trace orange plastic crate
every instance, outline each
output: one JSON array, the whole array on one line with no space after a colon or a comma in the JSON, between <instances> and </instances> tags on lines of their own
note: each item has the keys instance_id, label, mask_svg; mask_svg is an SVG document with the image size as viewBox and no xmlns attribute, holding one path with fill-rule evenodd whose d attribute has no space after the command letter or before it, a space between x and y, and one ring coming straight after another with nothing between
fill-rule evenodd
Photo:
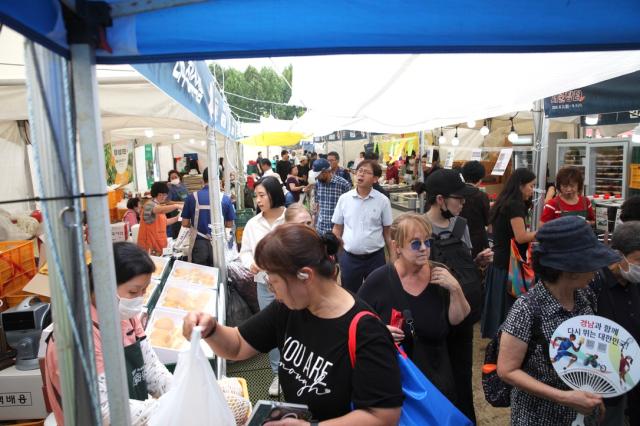
<instances>
[{"instance_id":1,"label":"orange plastic crate","mask_svg":"<svg viewBox=\"0 0 640 426\"><path fill-rule=\"evenodd\" d=\"M6 241L0 243L0 298L19 291L36 275L36 268L33 241Z\"/></svg>"}]
</instances>

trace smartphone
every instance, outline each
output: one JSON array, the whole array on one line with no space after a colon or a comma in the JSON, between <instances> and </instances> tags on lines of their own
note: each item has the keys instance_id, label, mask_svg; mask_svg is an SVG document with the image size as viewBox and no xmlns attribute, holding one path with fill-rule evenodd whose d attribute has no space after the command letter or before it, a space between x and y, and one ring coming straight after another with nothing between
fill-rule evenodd
<instances>
[{"instance_id":1,"label":"smartphone","mask_svg":"<svg viewBox=\"0 0 640 426\"><path fill-rule=\"evenodd\" d=\"M250 418L246 426L261 426L266 423L272 421L288 418L298 419L308 421L312 420L312 414L309 410L307 405L265 400L259 400L254 407Z\"/></svg>"}]
</instances>

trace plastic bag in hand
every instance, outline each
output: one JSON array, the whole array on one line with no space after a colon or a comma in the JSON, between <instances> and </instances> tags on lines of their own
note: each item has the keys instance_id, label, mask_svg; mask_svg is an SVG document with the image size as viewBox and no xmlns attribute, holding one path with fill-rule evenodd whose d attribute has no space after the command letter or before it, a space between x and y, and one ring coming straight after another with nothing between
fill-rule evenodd
<instances>
[{"instance_id":1,"label":"plastic bag in hand","mask_svg":"<svg viewBox=\"0 0 640 426\"><path fill-rule=\"evenodd\" d=\"M200 346L201 327L194 327L191 339L191 346L189 350L181 352L179 355L172 386L159 400L157 409L150 419L149 426L181 426L185 425L196 426L207 426L211 425L228 426L235 426L236 422L216 379L212 369Z\"/></svg>"}]
</instances>

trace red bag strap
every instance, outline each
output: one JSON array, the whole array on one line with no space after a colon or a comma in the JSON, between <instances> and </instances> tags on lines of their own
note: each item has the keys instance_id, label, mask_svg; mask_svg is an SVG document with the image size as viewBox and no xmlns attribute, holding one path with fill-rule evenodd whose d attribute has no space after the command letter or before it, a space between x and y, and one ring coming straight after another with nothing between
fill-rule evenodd
<instances>
[{"instance_id":1,"label":"red bag strap","mask_svg":"<svg viewBox=\"0 0 640 426\"><path fill-rule=\"evenodd\" d=\"M361 311L355 315L351 321L349 328L348 343L348 348L350 360L352 368L355 368L356 359L357 329L358 324L360 319L365 316L372 316L379 319L378 315L374 314L373 312L367 311Z\"/></svg>"}]
</instances>

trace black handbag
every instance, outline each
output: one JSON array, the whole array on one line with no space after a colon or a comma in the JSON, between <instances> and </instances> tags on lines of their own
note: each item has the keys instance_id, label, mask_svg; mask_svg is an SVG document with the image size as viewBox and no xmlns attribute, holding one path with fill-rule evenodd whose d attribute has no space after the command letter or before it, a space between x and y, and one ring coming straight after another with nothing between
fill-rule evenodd
<instances>
[{"instance_id":1,"label":"black handbag","mask_svg":"<svg viewBox=\"0 0 640 426\"><path fill-rule=\"evenodd\" d=\"M487 346L485 352L485 359L482 368L482 382L483 392L486 400L492 407L510 407L510 402L512 386L503 381L498 375L497 370L497 365L499 352L500 340L502 333L502 325ZM530 342L524 359L521 365L524 365L535 349L539 345L544 345L545 340L541 326L542 315L538 303L531 300L530 292L521 297L527 298L533 309L532 338Z\"/></svg>"}]
</instances>

